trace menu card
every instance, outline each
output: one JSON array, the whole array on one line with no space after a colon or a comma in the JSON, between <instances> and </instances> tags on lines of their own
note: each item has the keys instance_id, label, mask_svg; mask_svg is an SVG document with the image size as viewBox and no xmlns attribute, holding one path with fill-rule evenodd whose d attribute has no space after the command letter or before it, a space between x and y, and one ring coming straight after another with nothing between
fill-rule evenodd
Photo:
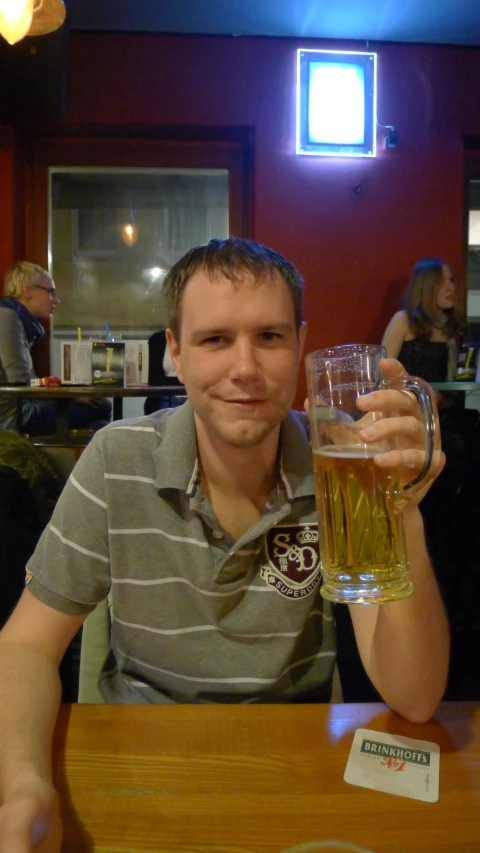
<instances>
[{"instance_id":1,"label":"menu card","mask_svg":"<svg viewBox=\"0 0 480 853\"><path fill-rule=\"evenodd\" d=\"M61 341L61 383L67 385L90 385L92 382L92 341Z\"/></svg>"},{"instance_id":2,"label":"menu card","mask_svg":"<svg viewBox=\"0 0 480 853\"><path fill-rule=\"evenodd\" d=\"M92 359L91 364L93 385L124 387L125 383L125 342L93 341L92 348Z\"/></svg>"}]
</instances>

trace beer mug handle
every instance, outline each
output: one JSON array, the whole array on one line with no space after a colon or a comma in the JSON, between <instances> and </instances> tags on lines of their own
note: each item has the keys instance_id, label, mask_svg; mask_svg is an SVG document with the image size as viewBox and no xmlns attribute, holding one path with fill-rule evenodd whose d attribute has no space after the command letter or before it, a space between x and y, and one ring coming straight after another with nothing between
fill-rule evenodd
<instances>
[{"instance_id":1,"label":"beer mug handle","mask_svg":"<svg viewBox=\"0 0 480 853\"><path fill-rule=\"evenodd\" d=\"M432 392L429 385L418 377L403 376L404 390L412 392L416 397L420 407L423 419L425 434L425 461L423 466L418 475L409 483L403 487L402 491L407 491L421 482L427 474L431 466L433 457L435 441L435 415L434 406L432 403Z\"/></svg>"}]
</instances>

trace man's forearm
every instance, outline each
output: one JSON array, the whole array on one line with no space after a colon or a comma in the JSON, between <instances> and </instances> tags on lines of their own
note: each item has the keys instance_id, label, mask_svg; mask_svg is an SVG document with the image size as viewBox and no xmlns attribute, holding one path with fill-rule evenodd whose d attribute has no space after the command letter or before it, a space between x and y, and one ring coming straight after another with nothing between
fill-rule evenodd
<instances>
[{"instance_id":1,"label":"man's forearm","mask_svg":"<svg viewBox=\"0 0 480 853\"><path fill-rule=\"evenodd\" d=\"M386 702L405 717L414 721L424 721L431 716L444 693L448 671L449 651L449 633L446 615L425 544L422 519L418 509L411 507L404 514L410 569L409 577L414 587L412 595L400 601L377 606L376 620L373 611L370 625L368 625L368 606L361 606L362 613L357 606L351 608L352 616L364 665L372 681Z\"/></svg>"},{"instance_id":2,"label":"man's forearm","mask_svg":"<svg viewBox=\"0 0 480 853\"><path fill-rule=\"evenodd\" d=\"M47 656L29 647L14 643L0 642L0 801L5 800L23 785L35 779L40 779L48 783L51 779L51 742L61 696L61 687L57 666Z\"/></svg>"}]
</instances>

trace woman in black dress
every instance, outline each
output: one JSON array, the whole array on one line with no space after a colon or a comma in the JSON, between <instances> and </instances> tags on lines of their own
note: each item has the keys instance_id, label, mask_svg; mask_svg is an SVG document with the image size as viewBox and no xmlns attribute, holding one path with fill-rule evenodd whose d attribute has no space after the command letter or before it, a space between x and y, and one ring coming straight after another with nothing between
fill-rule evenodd
<instances>
[{"instance_id":1,"label":"woman in black dress","mask_svg":"<svg viewBox=\"0 0 480 853\"><path fill-rule=\"evenodd\" d=\"M459 311L455 278L451 268L446 262L437 258L426 258L419 261L413 268L403 299L403 309L396 313L387 327L382 342L386 349L389 357L398 358L404 366L408 374L420 377L430 382L449 381L455 379L456 365L456 344L455 339L464 329L466 325ZM442 408L442 402L449 403L440 399L438 408Z\"/></svg>"},{"instance_id":2,"label":"woman in black dress","mask_svg":"<svg viewBox=\"0 0 480 853\"><path fill-rule=\"evenodd\" d=\"M467 608L466 601L478 582L478 523L475 519L480 461L480 432L478 427L479 415L477 411L464 409L464 393L437 393L442 443L447 459L445 469L421 505L431 552L450 615L453 623L464 622ZM415 264L403 298L402 309L393 316L381 340L389 357L398 358L409 375L417 376L429 382L442 382L455 380L458 341L467 326L459 309L455 277L450 266L440 258L425 258Z\"/></svg>"},{"instance_id":3,"label":"woman in black dress","mask_svg":"<svg viewBox=\"0 0 480 853\"><path fill-rule=\"evenodd\" d=\"M456 373L457 348L456 341L464 331L466 324L459 310L456 283L451 267L442 259L429 257L421 260L415 264L402 300L403 308L393 316L383 336L382 345L386 348L388 356L399 360L409 375L417 376L429 382L439 382L454 381ZM447 455L447 474L452 474L456 482L463 475L466 463L466 436L479 416L474 410L464 410L464 393L437 393L437 398L444 449Z\"/></svg>"}]
</instances>

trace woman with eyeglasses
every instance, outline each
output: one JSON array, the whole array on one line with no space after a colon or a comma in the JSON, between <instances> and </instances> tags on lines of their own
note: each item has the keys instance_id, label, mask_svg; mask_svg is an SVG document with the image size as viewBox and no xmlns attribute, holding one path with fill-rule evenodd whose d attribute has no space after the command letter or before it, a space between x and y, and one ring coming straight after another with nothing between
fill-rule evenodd
<instances>
[{"instance_id":1,"label":"woman with eyeglasses","mask_svg":"<svg viewBox=\"0 0 480 853\"><path fill-rule=\"evenodd\" d=\"M30 351L33 345L45 335L44 329L40 321L50 319L60 301L50 274L40 266L26 261L20 261L7 271L4 280L4 296L0 298L0 385L30 384L30 380L36 377ZM108 400L90 400L82 398L69 403L69 428L89 428L98 429L110 420L111 406ZM44 401L22 400L22 430L32 435L55 433L55 404ZM0 395L0 429L17 429L17 401Z\"/></svg>"}]
</instances>

